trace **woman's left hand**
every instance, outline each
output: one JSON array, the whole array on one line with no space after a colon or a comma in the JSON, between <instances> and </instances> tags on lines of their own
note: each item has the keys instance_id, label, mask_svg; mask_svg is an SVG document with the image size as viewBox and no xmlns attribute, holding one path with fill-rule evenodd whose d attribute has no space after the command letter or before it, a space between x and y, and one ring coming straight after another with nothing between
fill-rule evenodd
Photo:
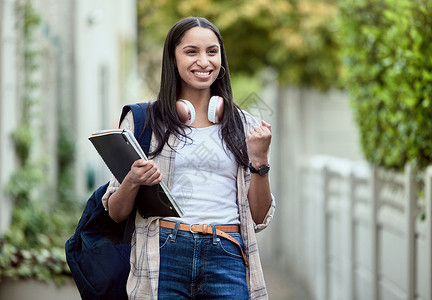
<instances>
[{"instance_id":1,"label":"woman's left hand","mask_svg":"<svg viewBox=\"0 0 432 300\"><path fill-rule=\"evenodd\" d=\"M264 121L261 121L261 126L254 127L249 133L249 134L246 138L247 149L250 161L254 164L260 164L260 165L268 163L268 153L271 141L271 125Z\"/></svg>"},{"instance_id":2,"label":"woman's left hand","mask_svg":"<svg viewBox=\"0 0 432 300\"><path fill-rule=\"evenodd\" d=\"M262 224L272 202L269 180L269 176L251 176L250 184L248 194L250 209L255 224ZM268 154L271 141L271 125L261 120L261 126L258 126L252 129L246 139L247 149L250 161L253 167L257 169L264 165L268 165Z\"/></svg>"}]
</instances>

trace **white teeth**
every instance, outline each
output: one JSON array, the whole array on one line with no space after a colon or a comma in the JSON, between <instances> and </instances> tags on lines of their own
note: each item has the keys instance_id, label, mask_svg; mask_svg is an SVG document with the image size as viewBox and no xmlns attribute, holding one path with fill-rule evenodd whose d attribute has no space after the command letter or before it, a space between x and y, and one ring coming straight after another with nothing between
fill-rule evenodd
<instances>
[{"instance_id":1,"label":"white teeth","mask_svg":"<svg viewBox=\"0 0 432 300\"><path fill-rule=\"evenodd\" d=\"M205 76L210 74L210 72L199 72L195 71L194 73L201 76Z\"/></svg>"}]
</instances>

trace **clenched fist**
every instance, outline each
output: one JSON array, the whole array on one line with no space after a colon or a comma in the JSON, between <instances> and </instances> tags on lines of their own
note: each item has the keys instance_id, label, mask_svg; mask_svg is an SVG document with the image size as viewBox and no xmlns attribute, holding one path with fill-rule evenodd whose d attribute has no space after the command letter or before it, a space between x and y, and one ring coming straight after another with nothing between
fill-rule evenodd
<instances>
[{"instance_id":1,"label":"clenched fist","mask_svg":"<svg viewBox=\"0 0 432 300\"><path fill-rule=\"evenodd\" d=\"M271 141L271 125L264 121L261 121L261 126L257 126L250 130L249 134L246 138L246 142L249 158L251 162L254 167L258 167L268 163L268 154Z\"/></svg>"}]
</instances>

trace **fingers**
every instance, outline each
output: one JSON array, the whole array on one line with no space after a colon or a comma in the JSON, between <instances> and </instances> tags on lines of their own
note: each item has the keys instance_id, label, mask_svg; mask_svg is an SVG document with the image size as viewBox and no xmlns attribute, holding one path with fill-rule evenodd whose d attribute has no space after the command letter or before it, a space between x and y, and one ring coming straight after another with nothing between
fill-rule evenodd
<instances>
[{"instance_id":1,"label":"fingers","mask_svg":"<svg viewBox=\"0 0 432 300\"><path fill-rule=\"evenodd\" d=\"M131 169L131 175L134 180L142 185L154 185L160 183L163 177L160 171L157 167L152 160L146 161L141 159L134 162Z\"/></svg>"},{"instance_id":2,"label":"fingers","mask_svg":"<svg viewBox=\"0 0 432 300\"><path fill-rule=\"evenodd\" d=\"M271 125L265 121L263 119L261 122L262 126L264 126L270 130L271 132Z\"/></svg>"},{"instance_id":3,"label":"fingers","mask_svg":"<svg viewBox=\"0 0 432 300\"><path fill-rule=\"evenodd\" d=\"M139 159L137 160L133 163L132 167L141 167L145 166L149 163L153 161L147 161L143 159Z\"/></svg>"},{"instance_id":4,"label":"fingers","mask_svg":"<svg viewBox=\"0 0 432 300\"><path fill-rule=\"evenodd\" d=\"M251 129L246 139L246 144L249 157L252 160L258 160L263 161L267 159L268 154L272 136L271 131L271 125L263 120L260 126L256 126Z\"/></svg>"},{"instance_id":5,"label":"fingers","mask_svg":"<svg viewBox=\"0 0 432 300\"><path fill-rule=\"evenodd\" d=\"M157 184L161 182L163 178L163 173L162 175L159 171L159 176L153 180L151 181L149 185L152 186Z\"/></svg>"},{"instance_id":6,"label":"fingers","mask_svg":"<svg viewBox=\"0 0 432 300\"><path fill-rule=\"evenodd\" d=\"M256 126L252 128L249 130L249 134L247 137L247 138L251 138L254 136L259 136L257 137L266 136L271 136L271 125L268 123L264 121L261 121L262 126Z\"/></svg>"}]
</instances>

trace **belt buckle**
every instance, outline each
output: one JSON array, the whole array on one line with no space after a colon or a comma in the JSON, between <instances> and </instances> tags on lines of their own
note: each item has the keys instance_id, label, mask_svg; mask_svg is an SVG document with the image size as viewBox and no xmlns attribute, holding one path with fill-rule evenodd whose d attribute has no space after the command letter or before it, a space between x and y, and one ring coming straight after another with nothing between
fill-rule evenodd
<instances>
[{"instance_id":1,"label":"belt buckle","mask_svg":"<svg viewBox=\"0 0 432 300\"><path fill-rule=\"evenodd\" d=\"M190 224L189 227L189 231L193 234L195 234L200 233L192 230L192 226L196 225L200 225L198 224Z\"/></svg>"}]
</instances>

